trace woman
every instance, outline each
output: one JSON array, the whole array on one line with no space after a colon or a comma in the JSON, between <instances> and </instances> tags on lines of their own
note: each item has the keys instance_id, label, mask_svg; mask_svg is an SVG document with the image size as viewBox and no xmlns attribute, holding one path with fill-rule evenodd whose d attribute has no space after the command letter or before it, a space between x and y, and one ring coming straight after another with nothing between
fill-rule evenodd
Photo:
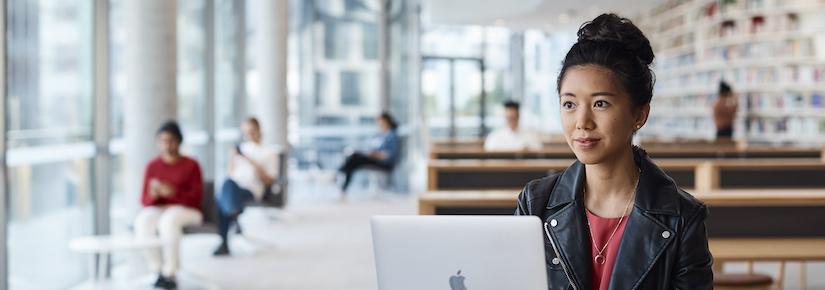
<instances>
[{"instance_id":1,"label":"woman","mask_svg":"<svg viewBox=\"0 0 825 290\"><path fill-rule=\"evenodd\" d=\"M228 177L224 182L219 193L216 197L219 211L219 234L221 238L221 245L212 253L216 256L230 255L228 231L231 225L237 225L237 219L244 210L246 203L252 200L261 201L276 181L278 164L278 153L276 148L263 143L260 124L255 117L249 117L242 123L241 128L245 141L230 151L227 173Z\"/></svg>"},{"instance_id":2,"label":"woman","mask_svg":"<svg viewBox=\"0 0 825 290\"><path fill-rule=\"evenodd\" d=\"M682 190L639 148L631 145L632 136L645 124L650 108L654 78L649 67L654 57L649 42L639 29L628 20L613 14L604 14L581 26L577 41L566 55L558 79L562 126L566 140L578 160L560 174L533 181L527 184L519 197L516 215L538 215L544 222L547 269L550 289L664 289L712 289L712 258L708 248L704 222L707 212L705 205Z\"/></svg>"},{"instance_id":3,"label":"woman","mask_svg":"<svg viewBox=\"0 0 825 290\"><path fill-rule=\"evenodd\" d=\"M135 224L135 231L137 238L153 238L158 237L165 244L160 251L152 251L147 254L150 270L159 274L155 284L155 288L168 289L177 289L175 277L179 263L179 245L183 232L183 227L200 224L203 218L200 207L203 189L203 183L201 171L198 162L181 154L179 149L183 139L180 127L173 121L169 121L161 127L156 135L160 155L149 162L145 171L142 194L142 203L144 207L138 214Z\"/></svg>"},{"instance_id":4,"label":"woman","mask_svg":"<svg viewBox=\"0 0 825 290\"><path fill-rule=\"evenodd\" d=\"M370 150L366 153L356 152L348 156L343 165L339 168L339 172L343 173L345 177L340 194L341 198L343 198L352 178L353 173L358 169L369 166L386 171L391 171L394 167L398 157L399 150L398 137L395 131L398 125L392 116L388 113L384 112L378 117L378 124L381 131L371 142Z\"/></svg>"}]
</instances>

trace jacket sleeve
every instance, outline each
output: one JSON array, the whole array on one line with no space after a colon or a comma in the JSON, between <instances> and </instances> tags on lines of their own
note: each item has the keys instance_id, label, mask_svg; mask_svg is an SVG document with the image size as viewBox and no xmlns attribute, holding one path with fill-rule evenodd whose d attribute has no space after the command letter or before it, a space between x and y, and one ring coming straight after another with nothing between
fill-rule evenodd
<instances>
[{"instance_id":1,"label":"jacket sleeve","mask_svg":"<svg viewBox=\"0 0 825 290\"><path fill-rule=\"evenodd\" d=\"M525 185L517 199L516 209L514 215L532 215L541 216L555 184L560 176L560 173L556 173L549 176L539 179L532 180Z\"/></svg>"},{"instance_id":2,"label":"jacket sleeve","mask_svg":"<svg viewBox=\"0 0 825 290\"><path fill-rule=\"evenodd\" d=\"M144 175L143 180L141 194L141 202L144 207L147 207L155 204L158 201L149 195L149 180L153 172L151 167L151 163L146 166L144 171Z\"/></svg>"},{"instance_id":3,"label":"jacket sleeve","mask_svg":"<svg viewBox=\"0 0 825 290\"><path fill-rule=\"evenodd\" d=\"M529 182L523 189L519 195L518 194L516 209L514 215L519 216L526 215L530 215L530 211L528 205L528 200L531 195L530 192L530 186L533 182Z\"/></svg>"},{"instance_id":4,"label":"jacket sleeve","mask_svg":"<svg viewBox=\"0 0 825 290\"><path fill-rule=\"evenodd\" d=\"M682 236L681 237L677 263L671 283L673 289L689 290L698 289L713 289L713 276L712 267L713 259L708 246L708 241L705 224L705 220L708 214L707 206L701 205L699 209L688 219Z\"/></svg>"}]
</instances>

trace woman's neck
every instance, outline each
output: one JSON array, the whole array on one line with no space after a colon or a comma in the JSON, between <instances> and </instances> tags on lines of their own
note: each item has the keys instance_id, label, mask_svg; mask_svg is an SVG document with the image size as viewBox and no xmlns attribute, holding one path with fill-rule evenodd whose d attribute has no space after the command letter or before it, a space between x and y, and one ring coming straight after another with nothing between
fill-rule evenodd
<instances>
[{"instance_id":1,"label":"woman's neck","mask_svg":"<svg viewBox=\"0 0 825 290\"><path fill-rule=\"evenodd\" d=\"M161 159L164 163L171 164L175 163L176 161L180 159L181 155L178 153L174 153L176 154L163 154L161 155Z\"/></svg>"},{"instance_id":2,"label":"woman's neck","mask_svg":"<svg viewBox=\"0 0 825 290\"><path fill-rule=\"evenodd\" d=\"M585 165L586 174L586 178L584 186L585 190L585 201L587 208L598 215L605 217L612 217L624 215L623 210L628 202L633 197L639 176L639 172L634 161L632 150L628 150L625 154L599 164Z\"/></svg>"}]
</instances>

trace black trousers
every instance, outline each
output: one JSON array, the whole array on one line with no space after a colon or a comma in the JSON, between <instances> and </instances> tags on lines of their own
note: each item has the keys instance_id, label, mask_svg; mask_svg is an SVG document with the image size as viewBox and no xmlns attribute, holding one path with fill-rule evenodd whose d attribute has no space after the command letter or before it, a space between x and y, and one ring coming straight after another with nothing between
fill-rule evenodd
<instances>
[{"instance_id":1,"label":"black trousers","mask_svg":"<svg viewBox=\"0 0 825 290\"><path fill-rule=\"evenodd\" d=\"M339 169L339 171L345 174L345 178L344 182L342 186L342 191L346 191L351 181L352 176L356 170L366 167L370 167L377 168L381 170L389 171L393 168L385 163L384 163L379 160L372 158L361 153L353 153L352 155L348 156L343 165Z\"/></svg>"}]
</instances>

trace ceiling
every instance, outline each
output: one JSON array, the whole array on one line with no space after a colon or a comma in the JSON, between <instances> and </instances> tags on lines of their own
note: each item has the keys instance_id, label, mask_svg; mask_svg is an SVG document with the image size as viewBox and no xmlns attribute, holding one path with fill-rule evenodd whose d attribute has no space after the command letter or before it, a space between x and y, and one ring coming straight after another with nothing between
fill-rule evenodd
<instances>
[{"instance_id":1,"label":"ceiling","mask_svg":"<svg viewBox=\"0 0 825 290\"><path fill-rule=\"evenodd\" d=\"M425 20L428 24L445 25L471 25L502 26L517 30L536 29L551 31L572 27L577 27L583 22L605 12L614 12L622 16L632 18L642 12L647 11L657 4L665 0L582 0L571 1L551 0L424 0Z\"/></svg>"}]
</instances>

